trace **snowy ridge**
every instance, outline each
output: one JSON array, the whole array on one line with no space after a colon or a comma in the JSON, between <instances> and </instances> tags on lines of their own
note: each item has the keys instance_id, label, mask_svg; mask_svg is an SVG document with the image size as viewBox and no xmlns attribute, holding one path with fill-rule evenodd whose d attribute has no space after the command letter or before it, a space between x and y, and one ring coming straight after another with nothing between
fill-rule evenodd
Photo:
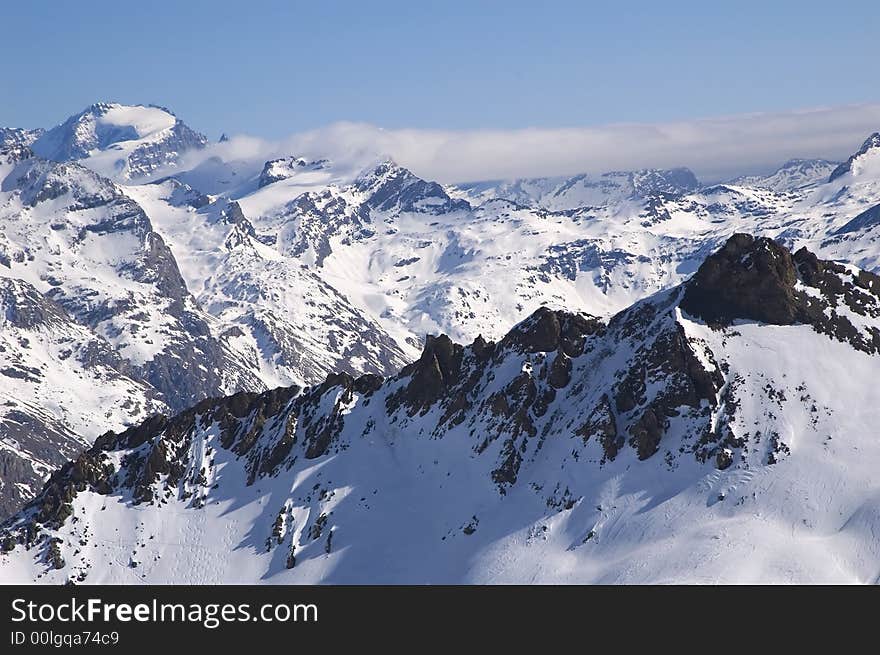
<instances>
[{"instance_id":1,"label":"snowy ridge","mask_svg":"<svg viewBox=\"0 0 880 655\"><path fill-rule=\"evenodd\" d=\"M6 149L16 146L22 146L27 147L32 145L45 131L41 129L32 130L17 128L10 128L0 127L0 150Z\"/></svg>"},{"instance_id":2,"label":"snowy ridge","mask_svg":"<svg viewBox=\"0 0 880 655\"><path fill-rule=\"evenodd\" d=\"M859 150L855 153L845 162L839 165L831 174L829 178L829 182L833 182L840 177L849 174L858 174L864 166L869 165L873 160L876 169L876 161L880 155L880 131L868 137Z\"/></svg>"},{"instance_id":3,"label":"snowy ridge","mask_svg":"<svg viewBox=\"0 0 880 655\"><path fill-rule=\"evenodd\" d=\"M629 172L623 171L608 172L597 176L582 174L570 177L544 178L525 178L503 182L485 182L457 185L455 189L478 202L501 198L525 205L556 211L570 210L585 207L594 207L662 194L680 194L695 190L700 186L693 173L686 167L666 170L650 169Z\"/></svg>"},{"instance_id":4,"label":"snowy ridge","mask_svg":"<svg viewBox=\"0 0 880 655\"><path fill-rule=\"evenodd\" d=\"M442 336L428 339L421 357L393 378L331 376L321 385L209 400L172 419L158 417L124 433L102 437L88 452L56 473L36 501L5 525L0 569L5 580L23 582L436 582L875 582L880 552L870 535L880 515L871 480L878 446L869 435L880 414L869 399L880 362L880 277L814 258L806 249L793 253L771 241L737 234L701 266L693 281L641 301L607 321L542 308L498 342L475 341L465 348ZM728 294L742 301L722 313L708 299Z\"/></svg>"},{"instance_id":5,"label":"snowy ridge","mask_svg":"<svg viewBox=\"0 0 880 655\"><path fill-rule=\"evenodd\" d=\"M794 191L798 189L826 181L834 170L838 167L840 163L819 159L794 159L788 161L770 175L764 176L746 176L735 179L731 183L735 185L752 186L769 189L778 192Z\"/></svg>"}]
</instances>

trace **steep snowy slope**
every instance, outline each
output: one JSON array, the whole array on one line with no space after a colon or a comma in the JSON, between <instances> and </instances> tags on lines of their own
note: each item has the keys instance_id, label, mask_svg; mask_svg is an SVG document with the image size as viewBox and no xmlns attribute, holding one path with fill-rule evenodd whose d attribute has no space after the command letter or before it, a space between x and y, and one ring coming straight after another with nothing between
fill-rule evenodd
<instances>
[{"instance_id":1,"label":"steep snowy slope","mask_svg":"<svg viewBox=\"0 0 880 655\"><path fill-rule=\"evenodd\" d=\"M91 169L106 177L122 180L144 176L161 168L174 167L187 150L203 148L207 138L188 127L167 109L150 106L128 106L115 103L97 103L49 130L33 143L33 150L42 157L58 161L80 160Z\"/></svg>"},{"instance_id":2,"label":"steep snowy slope","mask_svg":"<svg viewBox=\"0 0 880 655\"><path fill-rule=\"evenodd\" d=\"M24 281L0 277L0 516L8 516L36 494L51 471L68 459L75 456L101 433L141 422L152 413L168 410L154 389L128 377L130 367L108 343L72 319L62 307Z\"/></svg>"},{"instance_id":3,"label":"steep snowy slope","mask_svg":"<svg viewBox=\"0 0 880 655\"><path fill-rule=\"evenodd\" d=\"M873 134L851 158L835 170L828 183L817 188L806 201L814 203L813 215L822 214L813 221L815 227L811 234L812 247L821 254L848 262L875 272L880 271L880 228L877 217L877 207L880 203L880 134Z\"/></svg>"},{"instance_id":4,"label":"steep snowy slope","mask_svg":"<svg viewBox=\"0 0 880 655\"><path fill-rule=\"evenodd\" d=\"M236 202L212 201L171 178L160 183L125 188L126 193L137 200L176 253L188 288L194 290L198 304L226 326L226 333L239 351L249 353L248 358L267 387L318 382L332 372L390 374L405 363L407 354L370 316L353 305L327 282L296 259L285 257L275 249L276 235L270 232L260 232L247 220Z\"/></svg>"},{"instance_id":5,"label":"steep snowy slope","mask_svg":"<svg viewBox=\"0 0 880 655\"><path fill-rule=\"evenodd\" d=\"M841 164L833 170L828 181L832 182L838 178L848 174L857 176L871 169L875 172L877 168L878 152L880 149L880 131L869 136L859 149L845 162Z\"/></svg>"},{"instance_id":6,"label":"steep snowy slope","mask_svg":"<svg viewBox=\"0 0 880 655\"><path fill-rule=\"evenodd\" d=\"M241 389L262 389L260 382L217 335L217 324L199 308L188 291L173 255L139 206L108 181L78 164L45 161L21 149L7 152L0 164L0 276L25 280L60 305L75 319L112 345L132 367L132 374L161 392L172 407L180 409L209 396Z\"/></svg>"},{"instance_id":7,"label":"steep snowy slope","mask_svg":"<svg viewBox=\"0 0 880 655\"><path fill-rule=\"evenodd\" d=\"M56 473L35 502L4 526L0 578L5 582L413 582L876 582L880 551L874 535L880 519L875 470L880 447L872 435L880 414L871 394L880 366L880 277L819 259L803 249L793 254L770 240L735 235L682 286L653 295L606 321L541 308L497 343L478 340L464 348L441 336L429 339L420 358L393 378L330 376L323 384L207 401L172 419L156 418L118 435L103 436L88 452Z\"/></svg>"}]
</instances>

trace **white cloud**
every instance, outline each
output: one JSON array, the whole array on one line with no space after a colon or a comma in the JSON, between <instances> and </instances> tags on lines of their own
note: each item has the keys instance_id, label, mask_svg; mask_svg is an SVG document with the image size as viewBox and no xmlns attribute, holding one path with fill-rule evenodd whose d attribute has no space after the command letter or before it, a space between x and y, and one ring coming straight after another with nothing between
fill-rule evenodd
<instances>
[{"instance_id":1,"label":"white cloud","mask_svg":"<svg viewBox=\"0 0 880 655\"><path fill-rule=\"evenodd\" d=\"M212 154L262 160L285 154L324 157L363 166L380 156L390 156L422 177L443 182L455 182L533 176L548 176L640 168L687 166L706 181L769 170L791 158L811 158L846 159L870 133L880 130L880 103L774 113L763 113L654 124L620 124L580 128L496 130L466 130L384 129L361 123L340 123L295 135L276 143L242 136L212 147Z\"/></svg>"}]
</instances>

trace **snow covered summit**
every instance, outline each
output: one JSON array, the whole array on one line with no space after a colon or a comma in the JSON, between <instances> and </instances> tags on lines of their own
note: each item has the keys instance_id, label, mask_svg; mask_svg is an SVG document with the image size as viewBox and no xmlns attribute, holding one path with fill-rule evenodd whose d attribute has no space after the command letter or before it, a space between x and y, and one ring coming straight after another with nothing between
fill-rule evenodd
<instances>
[{"instance_id":1,"label":"snow covered summit","mask_svg":"<svg viewBox=\"0 0 880 655\"><path fill-rule=\"evenodd\" d=\"M138 178L151 173L157 169L175 165L186 150L203 148L207 142L206 137L192 130L167 109L151 106L132 106L104 102L94 104L46 132L32 144L34 152L42 157L58 161L84 160L87 166L107 177L122 179Z\"/></svg>"}]
</instances>

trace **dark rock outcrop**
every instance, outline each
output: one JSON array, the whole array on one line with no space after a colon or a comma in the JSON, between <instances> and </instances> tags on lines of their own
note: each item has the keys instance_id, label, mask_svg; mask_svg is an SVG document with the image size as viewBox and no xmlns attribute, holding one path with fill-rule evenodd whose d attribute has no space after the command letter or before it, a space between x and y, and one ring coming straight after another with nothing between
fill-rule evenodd
<instances>
[{"instance_id":1,"label":"dark rock outcrop","mask_svg":"<svg viewBox=\"0 0 880 655\"><path fill-rule=\"evenodd\" d=\"M453 343L447 335L432 336L427 334L424 348L419 360L403 369L400 375L408 375L410 380L400 399L408 405L413 412L426 409L442 396L444 391L458 381L464 349L461 345Z\"/></svg>"},{"instance_id":2,"label":"dark rock outcrop","mask_svg":"<svg viewBox=\"0 0 880 655\"><path fill-rule=\"evenodd\" d=\"M794 323L798 316L798 302L794 289L797 273L790 252L772 240L740 233L732 236L721 249L707 258L687 285L680 307L693 316L698 316L711 324L728 324L737 319L750 319L772 324L786 325Z\"/></svg>"},{"instance_id":3,"label":"dark rock outcrop","mask_svg":"<svg viewBox=\"0 0 880 655\"><path fill-rule=\"evenodd\" d=\"M501 346L512 346L529 353L548 352L560 350L569 357L576 357L583 353L585 338L602 332L605 326L596 318L560 311L555 311L545 307L539 307L533 314L512 329L501 342Z\"/></svg>"},{"instance_id":4,"label":"dark rock outcrop","mask_svg":"<svg viewBox=\"0 0 880 655\"><path fill-rule=\"evenodd\" d=\"M737 319L754 320L776 325L809 324L816 330L868 353L880 353L880 331L875 327L859 327L841 310L841 304L857 315L873 317L880 316L880 277L867 271L850 272L844 265L822 260L802 247L793 256L787 249L770 239L736 234L716 253L707 258L692 279L687 282L681 308L688 313L701 318L711 325L728 325ZM796 288L798 280L815 291L810 293Z\"/></svg>"}]
</instances>

